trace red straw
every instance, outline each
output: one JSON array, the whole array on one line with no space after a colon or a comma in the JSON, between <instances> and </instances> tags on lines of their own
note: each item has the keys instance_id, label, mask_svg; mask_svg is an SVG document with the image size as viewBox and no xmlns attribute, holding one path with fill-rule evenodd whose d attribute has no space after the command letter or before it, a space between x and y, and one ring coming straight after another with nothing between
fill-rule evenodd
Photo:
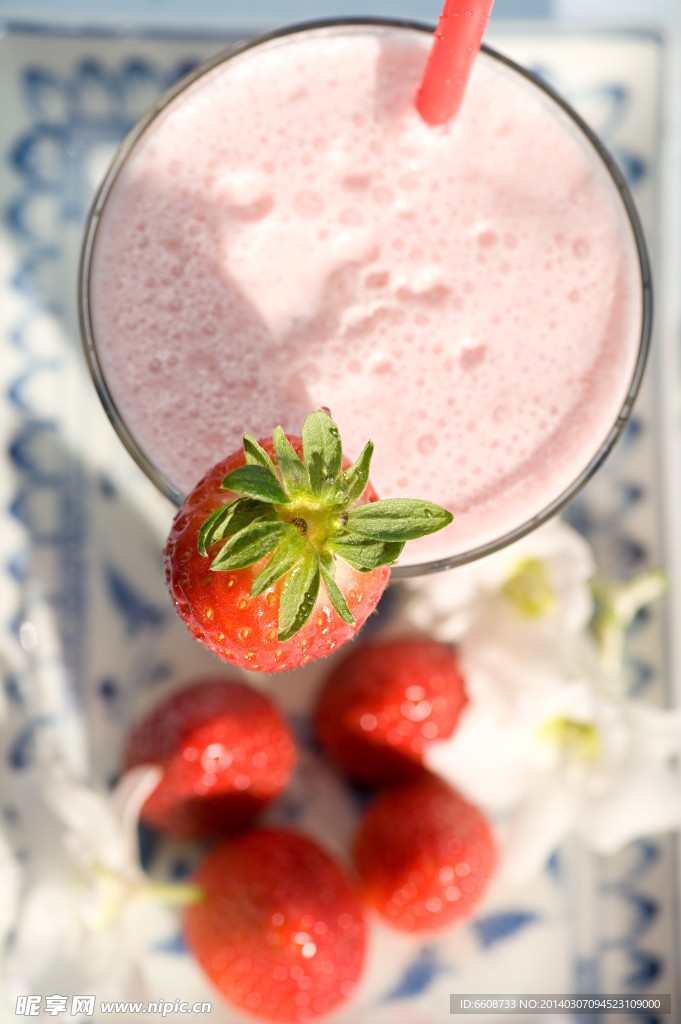
<instances>
[{"instance_id":1,"label":"red straw","mask_svg":"<svg viewBox=\"0 0 681 1024\"><path fill-rule=\"evenodd\" d=\"M445 123L458 112L475 58L479 50L485 30L489 21L493 0L445 0L421 84L415 100L417 110L425 122L432 125Z\"/></svg>"}]
</instances>

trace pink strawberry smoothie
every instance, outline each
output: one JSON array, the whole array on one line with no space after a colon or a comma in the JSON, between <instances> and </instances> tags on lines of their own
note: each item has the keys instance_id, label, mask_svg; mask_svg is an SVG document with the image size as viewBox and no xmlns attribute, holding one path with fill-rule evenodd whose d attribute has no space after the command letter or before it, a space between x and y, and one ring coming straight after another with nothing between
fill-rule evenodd
<instances>
[{"instance_id":1,"label":"pink strawberry smoothie","mask_svg":"<svg viewBox=\"0 0 681 1024\"><path fill-rule=\"evenodd\" d=\"M456 517L450 528L406 546L404 560L414 563L452 556L485 545L519 527L549 505L583 472L612 427L632 381L641 335L641 275L632 228L611 178L585 136L546 94L501 62L481 53L456 121L436 128L422 123L413 105L431 39L425 32L365 28L289 35L245 51L199 78L156 117L136 143L109 193L95 242L90 284L93 327L100 363L114 402L141 449L177 489L186 493L210 466L238 447L243 431L266 438L278 423L295 435L308 411L326 405L338 423L346 452L355 458L368 437L376 443L371 478L380 497L417 497L445 505Z\"/></svg>"}]
</instances>

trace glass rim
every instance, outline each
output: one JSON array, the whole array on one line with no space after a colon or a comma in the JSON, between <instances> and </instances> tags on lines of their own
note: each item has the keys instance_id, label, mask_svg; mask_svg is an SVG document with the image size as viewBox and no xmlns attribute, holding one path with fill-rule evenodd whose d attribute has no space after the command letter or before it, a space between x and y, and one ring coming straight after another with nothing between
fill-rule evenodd
<instances>
[{"instance_id":1,"label":"glass rim","mask_svg":"<svg viewBox=\"0 0 681 1024\"><path fill-rule=\"evenodd\" d=\"M151 460L131 433L110 391L99 359L91 315L90 290L90 269L98 228L106 203L120 171L140 138L154 120L176 97L217 66L253 48L293 35L339 28L384 28L433 34L435 26L414 20L371 17L339 17L300 22L232 44L199 64L158 97L137 122L119 146L97 191L87 218L78 271L78 310L81 338L89 370L103 408L125 448L156 488L177 507L185 497ZM641 328L637 356L627 392L612 426L588 463L567 488L550 503L523 523L493 540L454 555L420 563L391 566L391 578L396 580L433 573L466 564L494 553L520 539L553 517L577 495L601 466L628 422L642 380L650 346L653 309L651 267L642 226L628 186L614 159L598 136L566 100L541 78L483 42L481 51L538 87L566 114L594 149L615 186L631 229L638 259L641 288Z\"/></svg>"}]
</instances>

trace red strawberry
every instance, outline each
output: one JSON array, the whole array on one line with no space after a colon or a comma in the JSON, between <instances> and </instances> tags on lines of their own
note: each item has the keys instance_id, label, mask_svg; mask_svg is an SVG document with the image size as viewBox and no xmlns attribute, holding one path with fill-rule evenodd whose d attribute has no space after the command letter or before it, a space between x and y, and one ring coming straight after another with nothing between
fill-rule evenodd
<instances>
[{"instance_id":1,"label":"red strawberry","mask_svg":"<svg viewBox=\"0 0 681 1024\"><path fill-rule=\"evenodd\" d=\"M355 993L365 954L365 927L358 898L333 860L310 840L289 830L261 829L244 833L213 850L201 865L193 881L204 893L205 898L185 911L184 934L190 951L229 1003L243 1011L271 1021L307 1022L330 1011Z\"/></svg>"},{"instance_id":2,"label":"red strawberry","mask_svg":"<svg viewBox=\"0 0 681 1024\"><path fill-rule=\"evenodd\" d=\"M126 770L141 764L158 764L164 770L162 779L143 807L141 817L146 824L176 838L195 838L229 832L245 823L282 792L291 777L296 755L294 740L282 715L268 698L239 681L216 679L200 681L172 694L135 728L128 741L125 757Z\"/></svg>"},{"instance_id":3,"label":"red strawberry","mask_svg":"<svg viewBox=\"0 0 681 1024\"><path fill-rule=\"evenodd\" d=\"M369 442L353 466L343 460L337 427L323 410L306 418L301 438L287 438L278 426L271 441L258 442L245 434L244 448L213 468L185 500L174 521L165 550L166 579L179 614L194 636L219 656L245 668L270 672L291 668L324 655L352 638L376 605L389 580L389 566L398 556L407 539L434 532L451 522L451 514L427 502L397 499L379 502L367 481L373 445Z\"/></svg>"},{"instance_id":4,"label":"red strawberry","mask_svg":"<svg viewBox=\"0 0 681 1024\"><path fill-rule=\"evenodd\" d=\"M423 770L422 756L430 741L450 737L466 700L463 681L456 656L450 647L429 639L413 639L373 642L354 648L333 670L320 691L316 712L316 729L322 746L350 777L364 783L388 784L416 778Z\"/></svg>"},{"instance_id":5,"label":"red strawberry","mask_svg":"<svg viewBox=\"0 0 681 1024\"><path fill-rule=\"evenodd\" d=\"M421 779L383 793L370 808L361 825L355 842L354 855L364 897L390 926L405 932L429 932L459 923L471 915L482 898L496 863L495 843L488 823L480 812L443 781L431 775L424 775Z\"/></svg>"}]
</instances>

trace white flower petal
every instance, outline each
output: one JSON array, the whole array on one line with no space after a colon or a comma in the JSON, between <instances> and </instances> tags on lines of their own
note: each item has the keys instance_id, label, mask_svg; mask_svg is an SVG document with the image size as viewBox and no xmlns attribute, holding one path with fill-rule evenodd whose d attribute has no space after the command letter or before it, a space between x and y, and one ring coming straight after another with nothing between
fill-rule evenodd
<instances>
[{"instance_id":1,"label":"white flower petal","mask_svg":"<svg viewBox=\"0 0 681 1024\"><path fill-rule=\"evenodd\" d=\"M681 755L681 709L661 709L640 701L628 703L628 709L632 730L637 747L649 757L658 760L664 760L672 756Z\"/></svg>"},{"instance_id":2,"label":"white flower petal","mask_svg":"<svg viewBox=\"0 0 681 1024\"><path fill-rule=\"evenodd\" d=\"M64 840L68 845L70 854L82 864L108 861L112 854L117 860L120 843L118 831L107 797L71 777L64 765L58 762L52 762L43 768L43 796L48 807L64 827Z\"/></svg>"},{"instance_id":3,"label":"white flower petal","mask_svg":"<svg viewBox=\"0 0 681 1024\"><path fill-rule=\"evenodd\" d=\"M614 853L636 838L679 829L681 825L681 780L677 777L673 779L662 771L646 771L643 766L637 765L620 779L616 788L600 798L592 798L580 808L578 828L584 842L596 852L607 854Z\"/></svg>"},{"instance_id":4,"label":"white flower petal","mask_svg":"<svg viewBox=\"0 0 681 1024\"><path fill-rule=\"evenodd\" d=\"M577 795L559 784L553 784L549 781L531 797L525 800L512 817L505 846L502 851L501 878L511 884L524 885L543 868L549 857L573 826L577 815L578 805Z\"/></svg>"},{"instance_id":5,"label":"white flower petal","mask_svg":"<svg viewBox=\"0 0 681 1024\"><path fill-rule=\"evenodd\" d=\"M72 953L77 932L74 897L68 887L50 882L35 882L25 898L15 927L14 939L7 957L7 972L10 987L17 992L45 991L58 981L59 967L58 960Z\"/></svg>"},{"instance_id":6,"label":"white flower petal","mask_svg":"<svg viewBox=\"0 0 681 1024\"><path fill-rule=\"evenodd\" d=\"M590 547L582 536L560 520L554 520L512 545L488 557L458 568L406 585L413 592L407 611L410 620L417 628L429 631L439 639L451 642L459 640L480 616L486 618L493 609L485 608L490 598L500 594L501 589L519 565L528 560L538 560L544 565L549 584L556 598L555 609L551 614L539 617L540 621L559 622L568 633L575 633L585 627L592 612L592 600L588 582L595 572L595 563ZM517 624L522 619L512 610L507 599L497 603L495 618L503 611Z\"/></svg>"},{"instance_id":7,"label":"white flower petal","mask_svg":"<svg viewBox=\"0 0 681 1024\"><path fill-rule=\"evenodd\" d=\"M136 860L138 843L137 830L140 812L145 802L158 785L163 775L162 769L155 765L143 765L127 771L120 779L111 795L110 802L113 817L120 831L120 842L125 860Z\"/></svg>"},{"instance_id":8,"label":"white flower petal","mask_svg":"<svg viewBox=\"0 0 681 1024\"><path fill-rule=\"evenodd\" d=\"M603 853L614 852L636 837L681 828L681 710L662 710L635 700L624 704L623 720L628 725L628 746L626 759L622 759L619 771L613 779L607 792L585 801L580 814L580 833L591 848Z\"/></svg>"},{"instance_id":9,"label":"white flower petal","mask_svg":"<svg viewBox=\"0 0 681 1024\"><path fill-rule=\"evenodd\" d=\"M130 998L130 985L138 978L141 941L132 910L141 900L144 877L138 860L136 825L140 807L160 779L160 769L148 765L126 774L112 794L101 794L70 777L64 765L55 762L41 765L29 778L24 806L34 812L26 815L24 840L28 851L25 891L17 912L14 939L9 953L6 974L15 991L83 990L84 985L101 995L110 993L112 998Z\"/></svg>"},{"instance_id":10,"label":"white flower petal","mask_svg":"<svg viewBox=\"0 0 681 1024\"><path fill-rule=\"evenodd\" d=\"M518 748L517 737L512 731L503 727L493 707L486 707L483 702L474 707L464 709L455 733L449 740L434 743L427 748L423 761L429 769L444 778L472 802L491 812L513 806L525 791L527 783L526 762Z\"/></svg>"},{"instance_id":11,"label":"white flower petal","mask_svg":"<svg viewBox=\"0 0 681 1024\"><path fill-rule=\"evenodd\" d=\"M157 766L142 766L125 775L111 795L101 794L84 784L73 779L62 764L54 762L44 768L43 793L46 804L64 827L63 841L74 861L82 866L96 864L114 870L124 871L128 869L134 872L136 867L136 826L141 806L158 783L162 772Z\"/></svg>"}]
</instances>

